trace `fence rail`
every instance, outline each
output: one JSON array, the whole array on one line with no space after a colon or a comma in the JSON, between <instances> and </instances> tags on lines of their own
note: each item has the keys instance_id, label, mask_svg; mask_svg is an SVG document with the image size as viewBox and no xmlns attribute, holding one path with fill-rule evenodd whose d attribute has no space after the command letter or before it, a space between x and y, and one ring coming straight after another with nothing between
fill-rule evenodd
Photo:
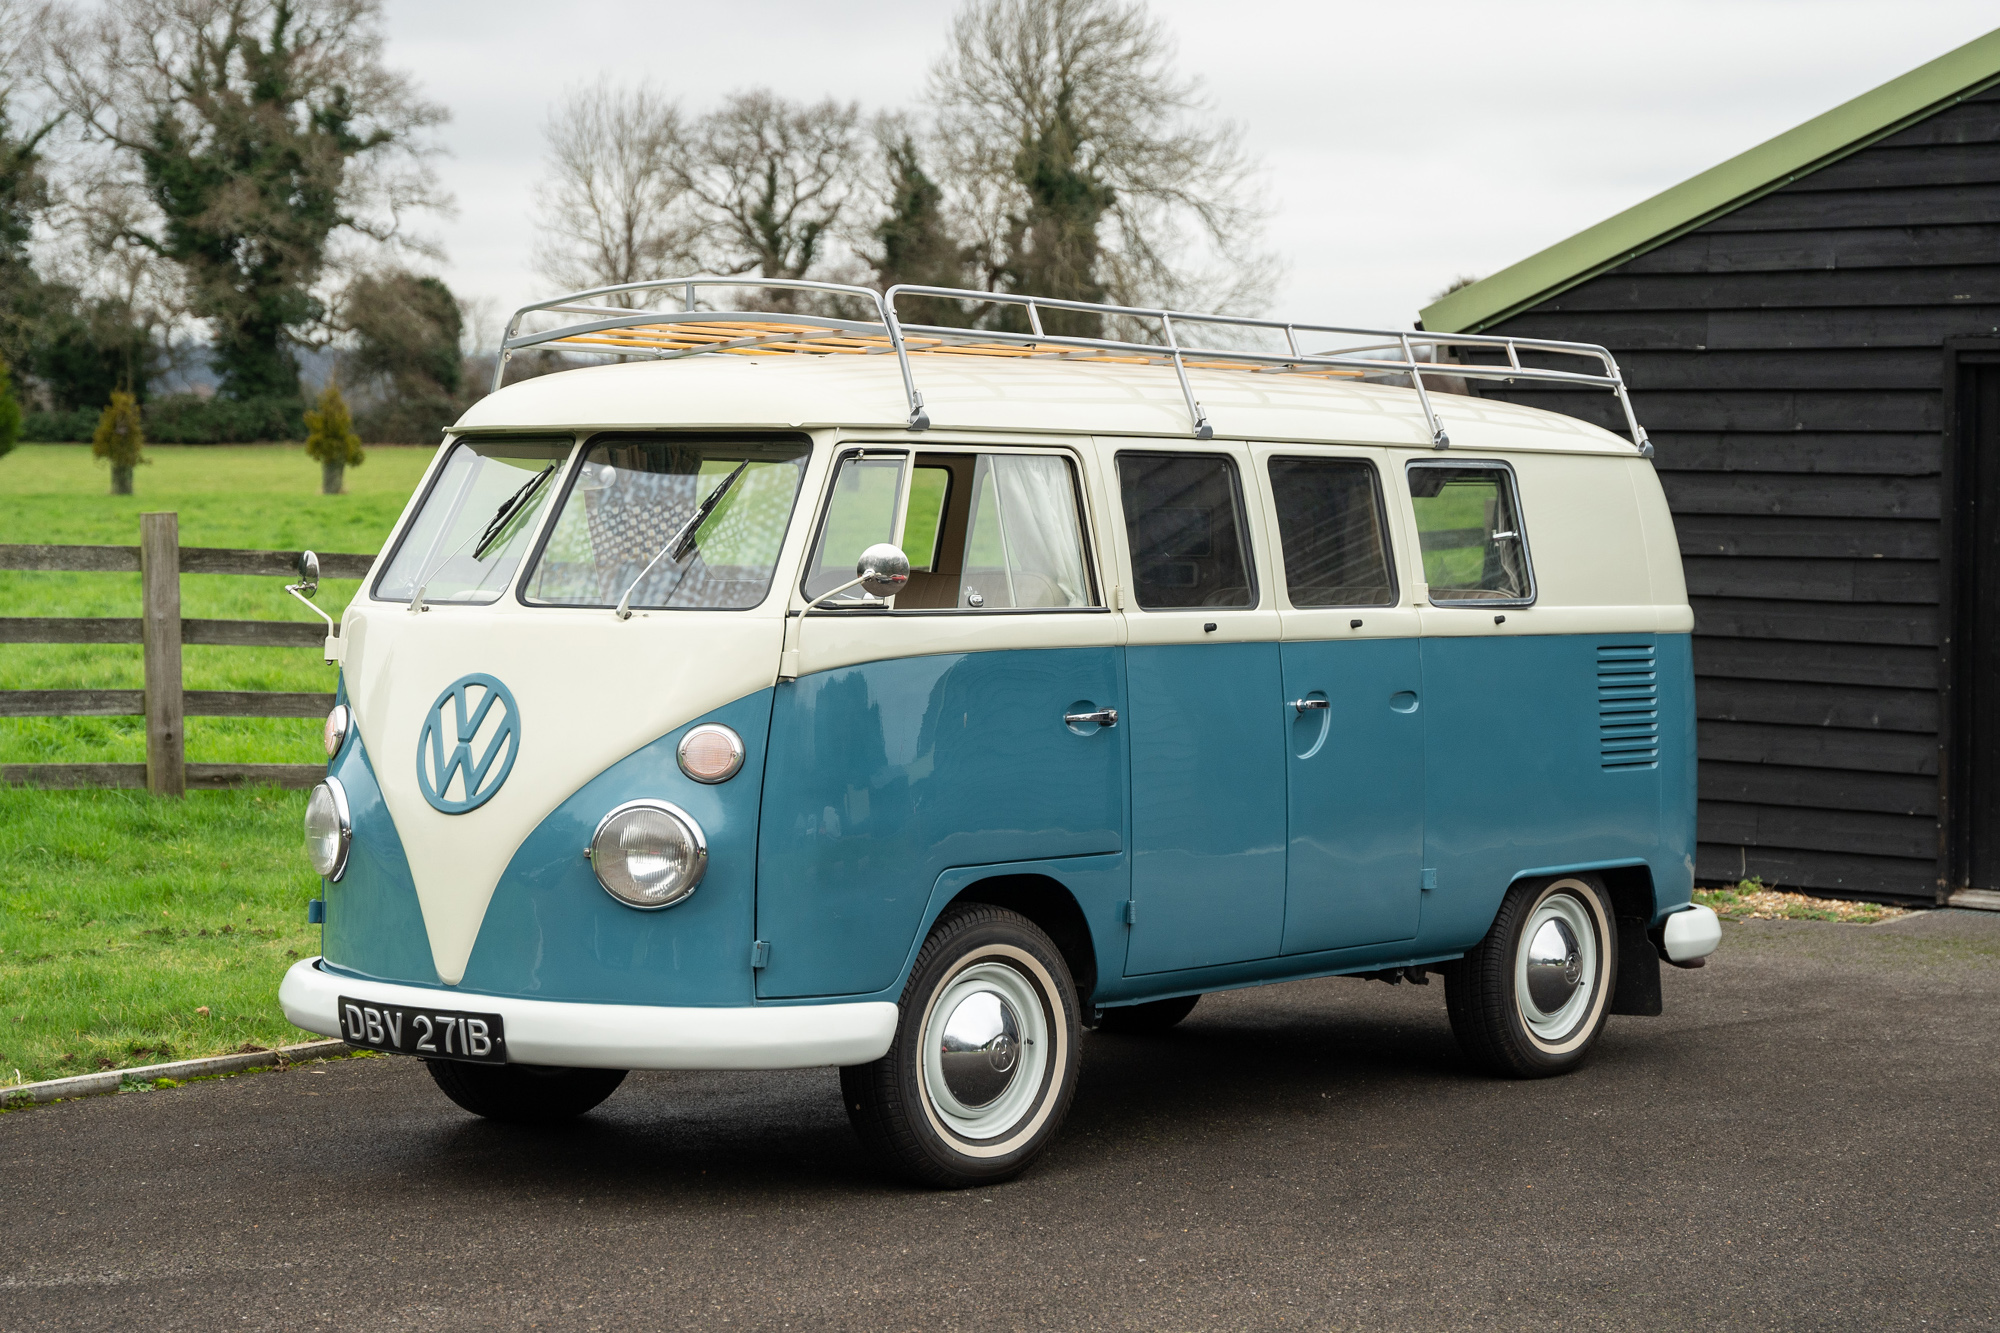
<instances>
[{"instance_id":1,"label":"fence rail","mask_svg":"<svg viewBox=\"0 0 2000 1333\"><path fill-rule=\"evenodd\" d=\"M147 720L146 763L0 764L0 783L48 788L142 788L161 794L252 785L309 788L325 774L320 764L210 764L186 762L184 720L188 716L295 718L323 716L334 705L333 693L189 690L182 687L182 647L188 645L322 648L328 633L320 623L182 618L179 578L189 573L291 578L298 571L296 552L179 546L176 513L142 513L139 546L0 544L0 570L142 574L141 617L0 617L0 644L141 644L144 649L144 689L0 690L0 717L91 716L144 716ZM317 557L322 578L362 578L374 555L324 552Z\"/></svg>"}]
</instances>

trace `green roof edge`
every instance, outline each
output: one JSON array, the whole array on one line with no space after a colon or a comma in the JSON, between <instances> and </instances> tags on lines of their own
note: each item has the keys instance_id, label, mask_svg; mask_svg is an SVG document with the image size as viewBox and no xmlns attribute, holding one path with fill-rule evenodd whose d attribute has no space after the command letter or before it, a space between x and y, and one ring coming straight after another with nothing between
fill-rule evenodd
<instances>
[{"instance_id":1,"label":"green roof edge","mask_svg":"<svg viewBox=\"0 0 2000 1333\"><path fill-rule=\"evenodd\" d=\"M1424 307L1419 314L1426 332L1477 332L1669 241L1983 90L2000 80L2000 29L1994 30L1556 244Z\"/></svg>"}]
</instances>

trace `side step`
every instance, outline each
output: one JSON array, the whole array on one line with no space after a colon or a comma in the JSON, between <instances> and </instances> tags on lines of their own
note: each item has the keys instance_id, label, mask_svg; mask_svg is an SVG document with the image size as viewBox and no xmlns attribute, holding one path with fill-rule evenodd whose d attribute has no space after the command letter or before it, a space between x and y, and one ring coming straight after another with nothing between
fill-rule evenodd
<instances>
[{"instance_id":1,"label":"side step","mask_svg":"<svg viewBox=\"0 0 2000 1333\"><path fill-rule=\"evenodd\" d=\"M1975 910L2000 911L2000 891L1972 889L1964 889L1952 893L1946 902L1948 906Z\"/></svg>"}]
</instances>

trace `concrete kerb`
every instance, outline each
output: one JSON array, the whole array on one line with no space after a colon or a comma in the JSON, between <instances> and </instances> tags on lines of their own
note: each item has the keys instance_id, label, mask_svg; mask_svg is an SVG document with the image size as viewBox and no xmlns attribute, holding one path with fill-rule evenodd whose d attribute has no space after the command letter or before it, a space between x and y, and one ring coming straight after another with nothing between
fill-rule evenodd
<instances>
[{"instance_id":1,"label":"concrete kerb","mask_svg":"<svg viewBox=\"0 0 2000 1333\"><path fill-rule=\"evenodd\" d=\"M351 1049L345 1041L330 1039L266 1050L152 1064L0 1088L0 1106L51 1102L55 1100L116 1092L126 1081L147 1082L164 1078L179 1080L275 1065L280 1066L342 1054Z\"/></svg>"}]
</instances>

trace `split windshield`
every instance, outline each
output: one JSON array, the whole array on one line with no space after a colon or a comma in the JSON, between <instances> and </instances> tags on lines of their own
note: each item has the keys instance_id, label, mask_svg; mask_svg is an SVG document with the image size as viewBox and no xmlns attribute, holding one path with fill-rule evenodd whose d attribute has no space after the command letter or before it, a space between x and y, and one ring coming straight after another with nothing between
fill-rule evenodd
<instances>
[{"instance_id":1,"label":"split windshield","mask_svg":"<svg viewBox=\"0 0 2000 1333\"><path fill-rule=\"evenodd\" d=\"M546 439L466 440L456 441L374 590L377 600L408 601L420 590L425 603L493 603L511 582L573 445L571 438Z\"/></svg>"},{"instance_id":2,"label":"split windshield","mask_svg":"<svg viewBox=\"0 0 2000 1333\"><path fill-rule=\"evenodd\" d=\"M674 435L600 435L591 440L522 595L530 602L547 605L616 607L624 597L631 609L746 609L759 605L768 593L810 449L805 440L726 440Z\"/></svg>"}]
</instances>

